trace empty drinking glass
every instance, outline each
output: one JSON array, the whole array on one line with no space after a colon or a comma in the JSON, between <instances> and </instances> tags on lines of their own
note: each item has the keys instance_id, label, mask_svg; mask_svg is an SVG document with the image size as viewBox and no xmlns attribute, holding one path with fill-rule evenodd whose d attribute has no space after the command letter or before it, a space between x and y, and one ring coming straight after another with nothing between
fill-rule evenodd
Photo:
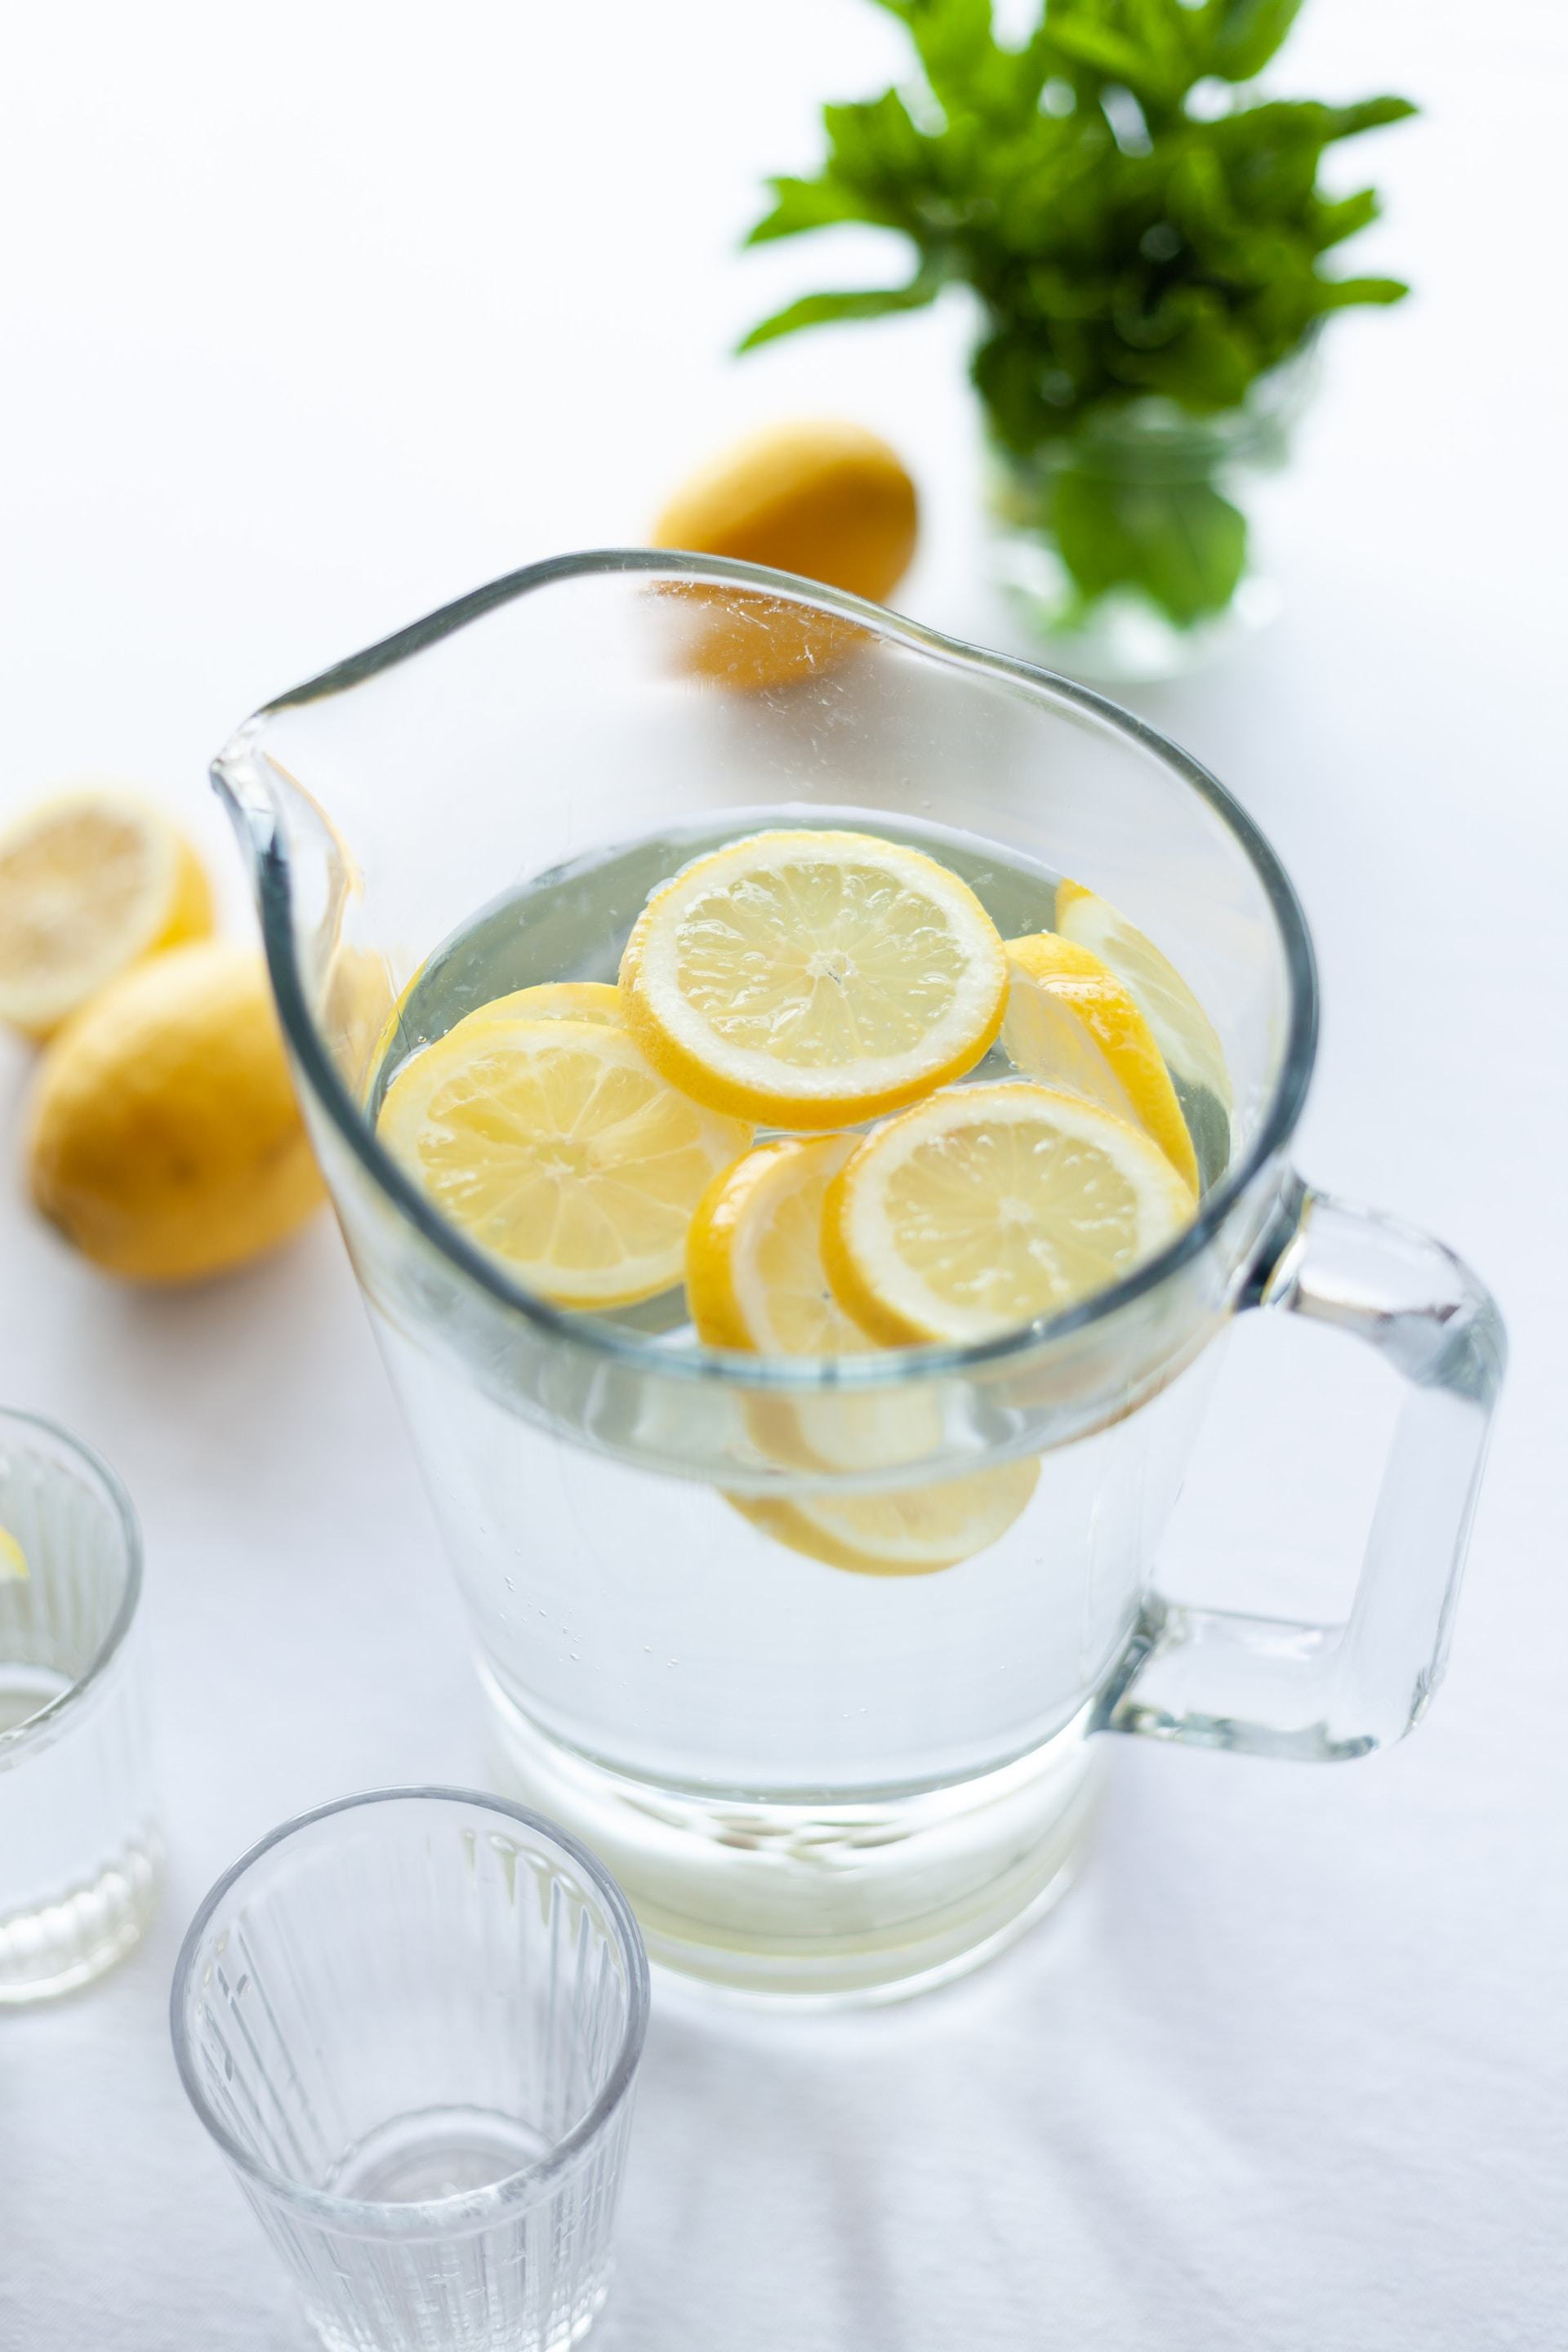
<instances>
[{"instance_id":1,"label":"empty drinking glass","mask_svg":"<svg viewBox=\"0 0 1568 2352\"><path fill-rule=\"evenodd\" d=\"M176 2059L196 2113L231 2163L267 2233L295 2275L311 2322L332 2352L549 2352L584 2332L605 2298L614 2214L647 2011L647 1967L638 1930L619 1888L585 1849L518 1806L457 1790L383 1790L333 1803L276 1830L219 1880L196 1914L177 1962L171 2009Z\"/></svg>"},{"instance_id":2,"label":"empty drinking glass","mask_svg":"<svg viewBox=\"0 0 1568 2352\"><path fill-rule=\"evenodd\" d=\"M127 1496L107 1466L63 1432L26 1413L0 1410L0 2004L23 2003L79 1987L109 1968L136 1943L152 1906L158 1853L145 1725L137 1680L135 1622L142 1583L140 1531Z\"/></svg>"}]
</instances>

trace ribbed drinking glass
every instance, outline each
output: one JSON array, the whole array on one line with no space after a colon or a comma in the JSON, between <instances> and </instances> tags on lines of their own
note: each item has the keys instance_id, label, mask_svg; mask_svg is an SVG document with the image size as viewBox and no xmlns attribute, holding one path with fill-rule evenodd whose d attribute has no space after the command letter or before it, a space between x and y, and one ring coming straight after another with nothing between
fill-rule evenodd
<instances>
[{"instance_id":1,"label":"ribbed drinking glass","mask_svg":"<svg viewBox=\"0 0 1568 2352\"><path fill-rule=\"evenodd\" d=\"M136 1943L153 1905L158 1854L146 1728L137 1676L135 1622L142 1584L140 1533L128 1497L107 1466L62 1431L26 1413L0 1411L0 2004L22 2003L75 1989L107 1969Z\"/></svg>"},{"instance_id":2,"label":"ribbed drinking glass","mask_svg":"<svg viewBox=\"0 0 1568 2352\"><path fill-rule=\"evenodd\" d=\"M616 1885L585 1850L521 1808L461 1790L386 1790L342 1801L278 1829L225 1875L198 1910L177 1964L171 2011L176 2056L188 2094L297 2283L314 2328L333 2352L551 2352L585 2332L607 2293L613 2221L647 2006L647 1966L634 1918Z\"/></svg>"}]
</instances>

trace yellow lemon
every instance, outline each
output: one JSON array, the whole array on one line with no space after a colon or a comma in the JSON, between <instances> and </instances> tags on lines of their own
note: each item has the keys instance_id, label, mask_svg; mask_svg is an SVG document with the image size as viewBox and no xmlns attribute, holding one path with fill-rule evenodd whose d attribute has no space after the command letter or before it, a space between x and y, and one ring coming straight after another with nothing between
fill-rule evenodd
<instances>
[{"instance_id":1,"label":"yellow lemon","mask_svg":"<svg viewBox=\"0 0 1568 2352\"><path fill-rule=\"evenodd\" d=\"M978 898L955 875L921 853L868 834L784 829L742 838L695 861L653 894L628 940L619 975L626 1021L652 1062L678 1087L714 1108L779 1127L816 1129L857 1123L908 1103L971 1068L987 1050L1002 1022L1008 969L1000 939Z\"/></svg>"},{"instance_id":2,"label":"yellow lemon","mask_svg":"<svg viewBox=\"0 0 1568 2352\"><path fill-rule=\"evenodd\" d=\"M1005 1051L1024 1076L1086 1094L1134 1120L1149 1133L1195 1192L1200 1178L1194 1147L1173 1086L1148 1023L1127 986L1089 949L1047 931L1007 942L1011 979L1002 1038ZM1102 1083L1101 1070L1108 1071L1115 1092Z\"/></svg>"},{"instance_id":3,"label":"yellow lemon","mask_svg":"<svg viewBox=\"0 0 1568 2352\"><path fill-rule=\"evenodd\" d=\"M40 1066L31 1106L27 1150L32 1196L37 1207L91 1260L115 1274L152 1281L178 1281L212 1274L250 1258L290 1235L318 1206L324 1194L297 1107L261 959L251 950L219 940L181 946L132 969L98 995L50 1045Z\"/></svg>"},{"instance_id":4,"label":"yellow lemon","mask_svg":"<svg viewBox=\"0 0 1568 2352\"><path fill-rule=\"evenodd\" d=\"M676 490L653 526L652 545L749 561L825 583L878 602L885 601L902 575L913 553L918 530L917 496L910 476L893 448L868 430L849 423L808 420L762 429L722 453Z\"/></svg>"},{"instance_id":5,"label":"yellow lemon","mask_svg":"<svg viewBox=\"0 0 1568 2352\"><path fill-rule=\"evenodd\" d=\"M381 1109L377 1133L446 1217L542 1297L565 1307L603 1308L652 1297L680 1281L691 1214L711 1180L751 1144L751 1127L694 1104L662 1079L625 1031L602 1024L557 1020L512 1020L485 1006L411 1058L395 1077Z\"/></svg>"},{"instance_id":6,"label":"yellow lemon","mask_svg":"<svg viewBox=\"0 0 1568 2352\"><path fill-rule=\"evenodd\" d=\"M31 809L0 833L0 1018L32 1037L46 1038L119 973L156 950L210 932L213 914L206 878L192 848L159 812L134 793L108 784L76 787Z\"/></svg>"},{"instance_id":7,"label":"yellow lemon","mask_svg":"<svg viewBox=\"0 0 1568 2352\"><path fill-rule=\"evenodd\" d=\"M863 1328L886 1342L978 1342L1063 1309L1118 1279L1175 1236L1193 1213L1194 1196L1157 1145L1139 1129L1080 1097L1019 1081L945 1089L865 1138L828 1189L824 1217L824 1256L835 1291Z\"/></svg>"},{"instance_id":8,"label":"yellow lemon","mask_svg":"<svg viewBox=\"0 0 1568 2352\"><path fill-rule=\"evenodd\" d=\"M919 530L916 492L902 462L887 444L858 425L828 421L807 421L765 428L728 450L685 483L658 517L652 544L752 562L885 602L908 567ZM823 676L871 638L857 623L757 589L666 583L660 593L673 601L683 625L679 652L682 667L741 691L763 690Z\"/></svg>"},{"instance_id":9,"label":"yellow lemon","mask_svg":"<svg viewBox=\"0 0 1568 2352\"><path fill-rule=\"evenodd\" d=\"M30 1574L26 1555L19 1540L8 1530L0 1525L0 1583L8 1580L26 1580Z\"/></svg>"},{"instance_id":10,"label":"yellow lemon","mask_svg":"<svg viewBox=\"0 0 1568 2352\"><path fill-rule=\"evenodd\" d=\"M1183 1083L1206 1087L1228 1112L1233 1103L1233 1089L1221 1041L1195 995L1168 959L1111 904L1085 887L1064 877L1057 887L1056 929L1065 938L1090 950L1122 981L1141 1008L1164 1061Z\"/></svg>"}]
</instances>

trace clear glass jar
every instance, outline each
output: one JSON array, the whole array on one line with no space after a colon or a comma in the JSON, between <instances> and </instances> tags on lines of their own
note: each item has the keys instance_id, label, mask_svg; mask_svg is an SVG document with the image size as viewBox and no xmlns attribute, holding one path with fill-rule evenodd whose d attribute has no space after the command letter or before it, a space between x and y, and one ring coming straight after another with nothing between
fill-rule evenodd
<instances>
[{"instance_id":1,"label":"clear glass jar","mask_svg":"<svg viewBox=\"0 0 1568 2352\"><path fill-rule=\"evenodd\" d=\"M1280 598L1258 543L1259 488L1287 463L1296 425L1315 385L1317 369L1310 347L1254 383L1246 404L1205 417L1193 415L1164 397L1145 397L1096 415L1025 457L992 444L988 490L995 575L1055 664L1092 679L1110 682L1149 681L1178 676L1204 664L1273 618Z\"/></svg>"}]
</instances>

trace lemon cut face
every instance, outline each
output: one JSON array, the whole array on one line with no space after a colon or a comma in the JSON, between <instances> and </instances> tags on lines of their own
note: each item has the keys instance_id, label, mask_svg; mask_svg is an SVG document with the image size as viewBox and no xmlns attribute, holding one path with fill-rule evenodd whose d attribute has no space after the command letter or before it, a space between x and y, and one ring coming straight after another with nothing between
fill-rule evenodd
<instances>
[{"instance_id":1,"label":"lemon cut face","mask_svg":"<svg viewBox=\"0 0 1568 2352\"><path fill-rule=\"evenodd\" d=\"M34 1037L46 1038L120 973L154 951L210 932L213 913L206 878L194 851L155 807L117 786L81 786L33 808L0 834L0 1019Z\"/></svg>"},{"instance_id":2,"label":"lemon cut face","mask_svg":"<svg viewBox=\"0 0 1568 2352\"><path fill-rule=\"evenodd\" d=\"M1192 1216L1195 1196L1157 1145L1138 1128L1078 1096L1024 1082L948 1088L864 1139L828 1190L824 1218L824 1258L836 1291L857 1322L884 1343L978 1342L1058 1312L1118 1280L1174 1237Z\"/></svg>"},{"instance_id":3,"label":"lemon cut face","mask_svg":"<svg viewBox=\"0 0 1568 2352\"><path fill-rule=\"evenodd\" d=\"M828 1129L858 1123L901 1107L974 1066L1001 1027L1007 969L1001 940L978 899L958 877L922 854L867 834L805 830L760 833L699 859L652 895L628 941L619 974L626 1022L653 1064L670 1082L715 1110L782 1128Z\"/></svg>"},{"instance_id":4,"label":"lemon cut face","mask_svg":"<svg viewBox=\"0 0 1568 2352\"><path fill-rule=\"evenodd\" d=\"M377 1126L381 1139L446 1217L546 1300L586 1310L629 1304L670 1287L681 1278L690 1217L708 1185L751 1141L751 1128L690 1100L666 1083L624 1031L600 1023L510 1020L487 1006L409 1060L388 1089Z\"/></svg>"}]
</instances>

